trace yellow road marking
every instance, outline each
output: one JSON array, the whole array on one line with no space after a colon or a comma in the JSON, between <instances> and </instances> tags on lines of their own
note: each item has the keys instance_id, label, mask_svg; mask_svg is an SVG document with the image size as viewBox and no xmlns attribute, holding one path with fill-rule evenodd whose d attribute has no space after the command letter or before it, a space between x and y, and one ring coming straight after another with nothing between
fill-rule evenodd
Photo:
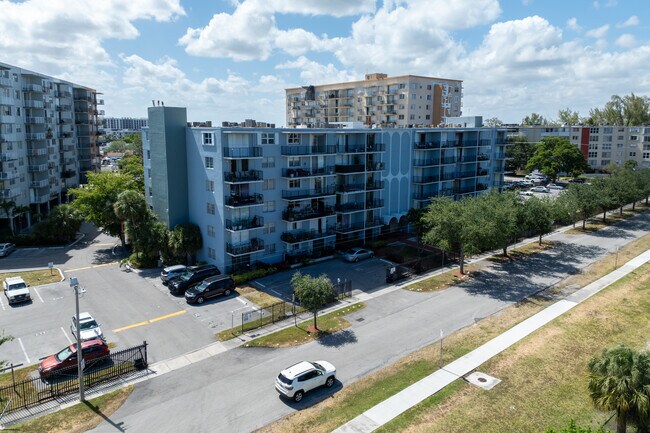
<instances>
[{"instance_id":1,"label":"yellow road marking","mask_svg":"<svg viewBox=\"0 0 650 433\"><path fill-rule=\"evenodd\" d=\"M134 324L119 328L112 330L113 333L117 333L126 330L142 326L173 317L183 314L187 312L187 310L180 310L173 313L161 316Z\"/></svg>"},{"instance_id":2,"label":"yellow road marking","mask_svg":"<svg viewBox=\"0 0 650 433\"><path fill-rule=\"evenodd\" d=\"M120 263L116 261L114 262L112 262L103 264L95 265L84 267L73 269L63 271L65 272L72 272L84 270L101 267L109 266L112 265Z\"/></svg>"}]
</instances>

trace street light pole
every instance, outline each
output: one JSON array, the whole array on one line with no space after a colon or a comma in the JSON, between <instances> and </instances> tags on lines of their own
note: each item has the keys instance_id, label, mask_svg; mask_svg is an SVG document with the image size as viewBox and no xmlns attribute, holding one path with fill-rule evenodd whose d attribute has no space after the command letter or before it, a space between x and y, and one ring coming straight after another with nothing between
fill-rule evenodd
<instances>
[{"instance_id":1,"label":"street light pole","mask_svg":"<svg viewBox=\"0 0 650 433\"><path fill-rule=\"evenodd\" d=\"M84 391L83 370L83 354L81 345L80 326L79 315L80 317L79 306L79 292L80 288L76 277L70 277L70 285L73 289L75 293L76 319L76 337L77 349L76 353L77 357L77 363L79 386L79 399L81 403L85 401Z\"/></svg>"}]
</instances>

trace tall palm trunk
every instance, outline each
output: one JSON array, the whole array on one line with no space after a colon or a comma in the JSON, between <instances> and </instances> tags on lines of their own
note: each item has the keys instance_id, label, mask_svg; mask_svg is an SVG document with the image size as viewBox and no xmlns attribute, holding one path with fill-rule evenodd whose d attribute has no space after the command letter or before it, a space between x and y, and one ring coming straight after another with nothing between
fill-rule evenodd
<instances>
[{"instance_id":1,"label":"tall palm trunk","mask_svg":"<svg viewBox=\"0 0 650 433\"><path fill-rule=\"evenodd\" d=\"M624 412L619 408L618 410L617 408L617 427L616 429L617 433L626 433L627 429L626 426L627 424L626 413Z\"/></svg>"}]
</instances>

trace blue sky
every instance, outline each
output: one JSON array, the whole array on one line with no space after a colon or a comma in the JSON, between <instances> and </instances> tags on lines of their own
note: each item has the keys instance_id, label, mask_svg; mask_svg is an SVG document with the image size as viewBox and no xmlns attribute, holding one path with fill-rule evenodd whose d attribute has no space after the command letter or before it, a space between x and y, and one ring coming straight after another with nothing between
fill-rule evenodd
<instances>
[{"instance_id":1,"label":"blue sky","mask_svg":"<svg viewBox=\"0 0 650 433\"><path fill-rule=\"evenodd\" d=\"M426 75L464 80L463 114L496 117L511 124L534 111L552 119L566 106L586 116L590 108L602 106L614 94L650 95L650 15L647 0L229 0L196 1L182 0L0 0L0 61L42 72L95 88L104 93L106 116L144 117L152 99L164 101L166 106L187 106L190 120L237 121L249 118L285 125L284 88L359 79L367 72Z\"/></svg>"}]
</instances>

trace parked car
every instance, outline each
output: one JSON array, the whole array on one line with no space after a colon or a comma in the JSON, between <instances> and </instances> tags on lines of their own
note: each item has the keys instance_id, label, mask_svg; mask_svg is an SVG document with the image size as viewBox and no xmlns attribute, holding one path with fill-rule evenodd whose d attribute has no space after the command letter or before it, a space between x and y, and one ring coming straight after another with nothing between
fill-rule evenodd
<instances>
[{"instance_id":1,"label":"parked car","mask_svg":"<svg viewBox=\"0 0 650 433\"><path fill-rule=\"evenodd\" d=\"M187 267L184 265L172 265L174 266L165 267L161 272L160 276L162 283L166 285L169 281L173 279L182 275L186 271Z\"/></svg>"},{"instance_id":2,"label":"parked car","mask_svg":"<svg viewBox=\"0 0 650 433\"><path fill-rule=\"evenodd\" d=\"M183 295L187 289L191 288L202 282L206 278L222 274L217 267L213 265L202 265L200 266L196 266L188 267L186 271L180 276L169 281L168 286L171 293L179 296Z\"/></svg>"},{"instance_id":3,"label":"parked car","mask_svg":"<svg viewBox=\"0 0 650 433\"><path fill-rule=\"evenodd\" d=\"M40 361L38 369L41 379L46 379L51 377L60 371L77 365L77 344L72 344L55 354L49 356ZM102 339L95 339L85 341L81 343L83 359L85 363L110 355L110 351L108 346Z\"/></svg>"},{"instance_id":4,"label":"parked car","mask_svg":"<svg viewBox=\"0 0 650 433\"><path fill-rule=\"evenodd\" d=\"M80 337L82 341L90 340L98 338L102 340L105 340L100 326L92 316L88 312L84 312L79 314L80 332ZM72 316L71 333L72 331L73 336L77 336L76 316Z\"/></svg>"},{"instance_id":5,"label":"parked car","mask_svg":"<svg viewBox=\"0 0 650 433\"><path fill-rule=\"evenodd\" d=\"M372 250L361 248L356 247L350 249L343 254L344 260L351 262L357 262L361 260L374 257L374 253Z\"/></svg>"},{"instance_id":6,"label":"parked car","mask_svg":"<svg viewBox=\"0 0 650 433\"><path fill-rule=\"evenodd\" d=\"M26 302L31 301L31 295L28 286L25 282L22 277L18 276L19 277L12 277L6 278L3 282L4 293L8 300L8 304L13 304L21 302Z\"/></svg>"},{"instance_id":7,"label":"parked car","mask_svg":"<svg viewBox=\"0 0 650 433\"><path fill-rule=\"evenodd\" d=\"M532 196L535 194L531 191L530 190L526 191L521 191L520 190L519 195L524 196Z\"/></svg>"},{"instance_id":8,"label":"parked car","mask_svg":"<svg viewBox=\"0 0 650 433\"><path fill-rule=\"evenodd\" d=\"M532 188L529 190L533 192L544 193L548 193L550 192L548 188L543 186L536 186Z\"/></svg>"},{"instance_id":9,"label":"parked car","mask_svg":"<svg viewBox=\"0 0 650 433\"><path fill-rule=\"evenodd\" d=\"M7 256L16 249L16 248L15 244L11 243L0 243L0 257L5 257Z\"/></svg>"},{"instance_id":10,"label":"parked car","mask_svg":"<svg viewBox=\"0 0 650 433\"><path fill-rule=\"evenodd\" d=\"M549 184L545 186L550 190L564 190L564 187L560 185L553 183L549 183Z\"/></svg>"},{"instance_id":11,"label":"parked car","mask_svg":"<svg viewBox=\"0 0 650 433\"><path fill-rule=\"evenodd\" d=\"M219 275L217 276L209 277L194 287L189 289L185 293L185 298L188 303L193 303L202 304L206 299L220 295L229 296L236 286L234 280L228 275Z\"/></svg>"},{"instance_id":12,"label":"parked car","mask_svg":"<svg viewBox=\"0 0 650 433\"><path fill-rule=\"evenodd\" d=\"M326 361L319 361L313 362L303 361L281 371L276 379L275 386L276 390L284 397L292 399L296 402L301 401L305 393L311 390L321 386L331 387L335 381L336 369L332 364Z\"/></svg>"}]
</instances>

